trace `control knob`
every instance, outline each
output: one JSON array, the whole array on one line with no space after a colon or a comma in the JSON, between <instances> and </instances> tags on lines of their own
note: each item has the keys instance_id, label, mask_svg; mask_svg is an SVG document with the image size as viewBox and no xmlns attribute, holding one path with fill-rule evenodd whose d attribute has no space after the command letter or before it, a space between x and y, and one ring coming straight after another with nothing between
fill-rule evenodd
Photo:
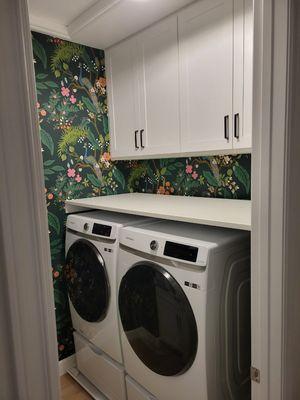
<instances>
[{"instance_id":1,"label":"control knob","mask_svg":"<svg viewBox=\"0 0 300 400\"><path fill-rule=\"evenodd\" d=\"M85 231L88 231L89 228L89 224L87 223L85 223L83 227Z\"/></svg>"},{"instance_id":2,"label":"control knob","mask_svg":"<svg viewBox=\"0 0 300 400\"><path fill-rule=\"evenodd\" d=\"M152 240L150 244L150 249L153 250L157 250L159 245L158 246L158 242L156 240Z\"/></svg>"}]
</instances>

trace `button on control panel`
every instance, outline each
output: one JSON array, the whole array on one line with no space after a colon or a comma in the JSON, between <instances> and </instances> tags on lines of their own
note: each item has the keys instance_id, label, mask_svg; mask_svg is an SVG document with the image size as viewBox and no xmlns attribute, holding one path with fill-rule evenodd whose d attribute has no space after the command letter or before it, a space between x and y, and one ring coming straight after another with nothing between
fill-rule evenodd
<instances>
[{"instance_id":1,"label":"button on control panel","mask_svg":"<svg viewBox=\"0 0 300 400\"><path fill-rule=\"evenodd\" d=\"M156 240L152 240L150 244L150 249L153 250L157 250L159 246L158 242Z\"/></svg>"},{"instance_id":2,"label":"button on control panel","mask_svg":"<svg viewBox=\"0 0 300 400\"><path fill-rule=\"evenodd\" d=\"M88 231L89 227L89 224L87 223L85 223L83 228L84 228L85 231Z\"/></svg>"}]
</instances>

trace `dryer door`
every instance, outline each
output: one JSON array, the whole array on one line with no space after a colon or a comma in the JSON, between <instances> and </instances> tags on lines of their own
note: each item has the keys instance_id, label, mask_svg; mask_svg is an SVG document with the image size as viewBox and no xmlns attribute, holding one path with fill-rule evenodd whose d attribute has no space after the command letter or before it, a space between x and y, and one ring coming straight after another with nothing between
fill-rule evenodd
<instances>
[{"instance_id":1,"label":"dryer door","mask_svg":"<svg viewBox=\"0 0 300 400\"><path fill-rule=\"evenodd\" d=\"M68 251L66 259L65 274L68 292L70 299L77 313L85 320L91 322L97 322L104 319L108 310L109 298L109 283L103 258L95 246L85 239L79 239L71 245Z\"/></svg>"},{"instance_id":2,"label":"dryer door","mask_svg":"<svg viewBox=\"0 0 300 400\"><path fill-rule=\"evenodd\" d=\"M166 270L157 264L146 262L135 264L124 276L121 282L119 292L119 305L120 315L124 331L131 346L136 354L147 367L158 374L166 376L172 376L182 374L192 365L196 355L198 342L197 326L191 306L187 297L178 282Z\"/></svg>"}]
</instances>

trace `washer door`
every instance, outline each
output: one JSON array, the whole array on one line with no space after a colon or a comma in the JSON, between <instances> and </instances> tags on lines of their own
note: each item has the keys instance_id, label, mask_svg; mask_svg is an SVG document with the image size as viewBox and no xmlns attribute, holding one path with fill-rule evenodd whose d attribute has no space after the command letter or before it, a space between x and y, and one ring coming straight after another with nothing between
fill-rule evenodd
<instances>
[{"instance_id":1,"label":"washer door","mask_svg":"<svg viewBox=\"0 0 300 400\"><path fill-rule=\"evenodd\" d=\"M124 276L121 282L119 292L119 307L122 324L127 338L135 353L148 368L161 375L172 376L184 373L192 364L196 356L198 341L197 327L194 315L188 299L181 287L168 271L156 264L144 262L135 264Z\"/></svg>"},{"instance_id":2,"label":"washer door","mask_svg":"<svg viewBox=\"0 0 300 400\"><path fill-rule=\"evenodd\" d=\"M105 264L101 255L93 244L86 240L80 239L73 243L67 252L65 274L68 292L70 299L75 309L81 318L89 322L98 322L104 319L108 310L109 298L109 283L106 272Z\"/></svg>"}]
</instances>

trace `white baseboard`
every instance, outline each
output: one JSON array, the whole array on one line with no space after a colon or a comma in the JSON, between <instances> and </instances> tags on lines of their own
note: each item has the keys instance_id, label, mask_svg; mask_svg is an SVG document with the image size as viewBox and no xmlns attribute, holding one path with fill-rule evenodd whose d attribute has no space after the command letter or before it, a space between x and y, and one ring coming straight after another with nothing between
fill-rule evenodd
<instances>
[{"instance_id":1,"label":"white baseboard","mask_svg":"<svg viewBox=\"0 0 300 400\"><path fill-rule=\"evenodd\" d=\"M72 355L60 361L59 362L59 372L60 376L64 375L67 371L67 370L76 366L76 358L75 354Z\"/></svg>"}]
</instances>

